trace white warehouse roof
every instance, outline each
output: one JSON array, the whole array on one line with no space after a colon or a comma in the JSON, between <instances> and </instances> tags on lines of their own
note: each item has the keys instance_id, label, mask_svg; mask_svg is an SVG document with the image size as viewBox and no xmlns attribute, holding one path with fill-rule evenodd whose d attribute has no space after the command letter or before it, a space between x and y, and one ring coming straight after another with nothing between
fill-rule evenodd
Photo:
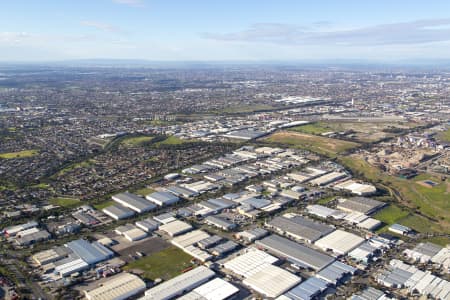
<instances>
[{"instance_id":1,"label":"white warehouse roof","mask_svg":"<svg viewBox=\"0 0 450 300\"><path fill-rule=\"evenodd\" d=\"M273 265L267 264L264 268L247 278L243 280L243 283L248 286L255 291L264 295L271 298L275 298L279 296L285 292L289 290L301 282L301 278L296 276L285 270L279 267Z\"/></svg>"},{"instance_id":2,"label":"white warehouse roof","mask_svg":"<svg viewBox=\"0 0 450 300\"><path fill-rule=\"evenodd\" d=\"M122 273L112 277L106 282L102 286L90 291L85 291L86 298L89 300L123 300L142 292L146 289L146 283L137 276L132 274L126 273Z\"/></svg>"},{"instance_id":3,"label":"white warehouse roof","mask_svg":"<svg viewBox=\"0 0 450 300\"><path fill-rule=\"evenodd\" d=\"M333 232L315 242L315 245L325 250L330 249L335 253L339 255L343 255L346 254L364 242L364 239L354 234L341 230L337 230Z\"/></svg>"},{"instance_id":4,"label":"white warehouse roof","mask_svg":"<svg viewBox=\"0 0 450 300\"><path fill-rule=\"evenodd\" d=\"M224 300L238 293L240 290L230 283L220 278L216 278L198 287L191 292L182 297L178 298L178 300Z\"/></svg>"},{"instance_id":5,"label":"white warehouse roof","mask_svg":"<svg viewBox=\"0 0 450 300\"><path fill-rule=\"evenodd\" d=\"M199 267L173 278L154 287L146 291L144 297L140 298L142 300L162 300L171 299L195 288L206 282L210 279L215 276L215 273L211 270L204 266L199 266Z\"/></svg>"},{"instance_id":6,"label":"white warehouse roof","mask_svg":"<svg viewBox=\"0 0 450 300\"><path fill-rule=\"evenodd\" d=\"M171 236L176 236L192 230L192 226L189 224L185 222L179 220L175 220L175 221L162 225L159 228L160 231L164 231L165 232Z\"/></svg>"},{"instance_id":7,"label":"white warehouse roof","mask_svg":"<svg viewBox=\"0 0 450 300\"><path fill-rule=\"evenodd\" d=\"M246 278L258 272L262 269L267 265L272 264L278 261L277 258L261 250L254 248L249 248L247 252L228 261L224 265L225 268L230 270L235 273Z\"/></svg>"}]
</instances>

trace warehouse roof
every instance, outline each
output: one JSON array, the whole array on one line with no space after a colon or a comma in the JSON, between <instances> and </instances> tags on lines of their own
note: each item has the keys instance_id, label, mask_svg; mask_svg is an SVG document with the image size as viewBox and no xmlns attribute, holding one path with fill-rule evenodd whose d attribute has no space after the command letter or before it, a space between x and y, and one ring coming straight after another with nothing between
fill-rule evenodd
<instances>
[{"instance_id":1,"label":"warehouse roof","mask_svg":"<svg viewBox=\"0 0 450 300\"><path fill-rule=\"evenodd\" d=\"M271 298L275 298L279 296L296 285L301 281L301 278L296 276L285 270L279 267L273 265L267 264L265 267L243 280L243 283L251 288L257 292Z\"/></svg>"},{"instance_id":2,"label":"warehouse roof","mask_svg":"<svg viewBox=\"0 0 450 300\"><path fill-rule=\"evenodd\" d=\"M171 240L172 244L178 247L183 248L194 244L210 236L209 234L201 230L195 230L176 237Z\"/></svg>"},{"instance_id":3,"label":"warehouse roof","mask_svg":"<svg viewBox=\"0 0 450 300\"><path fill-rule=\"evenodd\" d=\"M325 250L330 249L337 254L342 255L347 253L358 246L364 242L364 239L354 234L341 230L337 230L315 242L315 245Z\"/></svg>"},{"instance_id":4,"label":"warehouse roof","mask_svg":"<svg viewBox=\"0 0 450 300\"><path fill-rule=\"evenodd\" d=\"M138 212L145 212L153 209L156 208L156 205L149 201L145 199L134 194L127 192L123 192L125 193L120 193L112 196L112 199L122 205L132 209Z\"/></svg>"},{"instance_id":5,"label":"warehouse roof","mask_svg":"<svg viewBox=\"0 0 450 300\"><path fill-rule=\"evenodd\" d=\"M350 266L339 261L336 261L331 264L319 272L316 276L330 283L335 284L342 278L346 275L349 274L354 274L356 271L356 269Z\"/></svg>"},{"instance_id":6,"label":"warehouse roof","mask_svg":"<svg viewBox=\"0 0 450 300\"><path fill-rule=\"evenodd\" d=\"M126 218L134 215L135 213L134 211L121 205L112 205L107 207L102 210L107 215L115 217L119 219Z\"/></svg>"},{"instance_id":7,"label":"warehouse roof","mask_svg":"<svg viewBox=\"0 0 450 300\"><path fill-rule=\"evenodd\" d=\"M85 291L86 298L89 300L115 300L128 298L142 292L146 289L146 283L137 276L132 274L126 273L122 273L111 277L101 286L97 288L90 291Z\"/></svg>"},{"instance_id":8,"label":"warehouse roof","mask_svg":"<svg viewBox=\"0 0 450 300\"><path fill-rule=\"evenodd\" d=\"M171 299L195 288L206 282L211 278L215 276L215 273L211 270L204 266L200 266L196 268L173 278L154 287L150 289L145 292L145 296L140 299L147 300L160 300Z\"/></svg>"},{"instance_id":9,"label":"warehouse roof","mask_svg":"<svg viewBox=\"0 0 450 300\"><path fill-rule=\"evenodd\" d=\"M240 291L240 290L230 283L220 278L216 278L196 288L191 292L182 297L178 298L178 300L222 300L227 299Z\"/></svg>"},{"instance_id":10,"label":"warehouse roof","mask_svg":"<svg viewBox=\"0 0 450 300\"><path fill-rule=\"evenodd\" d=\"M146 196L146 199L150 201L154 202L158 204L170 204L178 201L179 200L178 196L175 195L169 192L155 192Z\"/></svg>"},{"instance_id":11,"label":"warehouse roof","mask_svg":"<svg viewBox=\"0 0 450 300\"><path fill-rule=\"evenodd\" d=\"M328 286L328 282L325 281L316 277L310 277L305 281L301 283L283 295L285 298L293 300L306 300L311 299L317 296L325 290L326 290Z\"/></svg>"},{"instance_id":12,"label":"warehouse roof","mask_svg":"<svg viewBox=\"0 0 450 300\"><path fill-rule=\"evenodd\" d=\"M359 212L365 214L370 214L374 212L376 210L386 205L384 202L378 201L370 198L362 197L354 197L347 199L343 199L338 203L337 208L342 210Z\"/></svg>"},{"instance_id":13,"label":"warehouse roof","mask_svg":"<svg viewBox=\"0 0 450 300\"><path fill-rule=\"evenodd\" d=\"M311 268L315 270L320 270L322 269L334 261L334 258L307 247L283 237L276 235L272 235L256 242L257 245L262 247L268 250L278 256L285 257L289 261L302 267Z\"/></svg>"},{"instance_id":14,"label":"warehouse roof","mask_svg":"<svg viewBox=\"0 0 450 300\"><path fill-rule=\"evenodd\" d=\"M188 231L192 230L192 226L188 223L179 220L175 220L175 221L162 225L159 228L160 231L163 231L170 235L170 236L174 236L179 235Z\"/></svg>"},{"instance_id":15,"label":"warehouse roof","mask_svg":"<svg viewBox=\"0 0 450 300\"><path fill-rule=\"evenodd\" d=\"M284 233L289 233L287 234L292 235L296 238L303 239L310 241L314 241L327 234L335 230L334 228L325 224L313 221L300 216L291 216L286 215L278 217L271 220L268 225L275 228Z\"/></svg>"},{"instance_id":16,"label":"warehouse roof","mask_svg":"<svg viewBox=\"0 0 450 300\"><path fill-rule=\"evenodd\" d=\"M368 287L360 293L356 295L354 295L349 299L354 300L380 300L389 299L385 296L384 292L381 291L372 287Z\"/></svg>"},{"instance_id":17,"label":"warehouse roof","mask_svg":"<svg viewBox=\"0 0 450 300\"><path fill-rule=\"evenodd\" d=\"M75 240L68 243L65 245L69 248L78 256L89 264L94 264L101 261L105 260L114 256L113 252L104 246L97 242L90 243L86 240L78 239L80 240Z\"/></svg>"},{"instance_id":18,"label":"warehouse roof","mask_svg":"<svg viewBox=\"0 0 450 300\"><path fill-rule=\"evenodd\" d=\"M224 263L224 268L228 269L237 274L246 278L258 272L268 264L272 264L278 261L277 258L263 251L259 250L255 248L248 248L245 253L230 260Z\"/></svg>"}]
</instances>

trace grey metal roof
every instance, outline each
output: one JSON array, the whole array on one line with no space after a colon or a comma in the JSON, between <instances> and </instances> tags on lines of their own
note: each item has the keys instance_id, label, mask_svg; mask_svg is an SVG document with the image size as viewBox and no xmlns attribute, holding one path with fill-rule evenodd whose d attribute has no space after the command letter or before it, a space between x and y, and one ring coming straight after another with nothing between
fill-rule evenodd
<instances>
[{"instance_id":1,"label":"grey metal roof","mask_svg":"<svg viewBox=\"0 0 450 300\"><path fill-rule=\"evenodd\" d=\"M171 193L167 192L155 192L146 196L148 200L149 199L153 199L160 202L164 203L174 201L178 201L179 199L177 196Z\"/></svg>"},{"instance_id":2,"label":"grey metal roof","mask_svg":"<svg viewBox=\"0 0 450 300\"><path fill-rule=\"evenodd\" d=\"M359 300L377 300L384 296L385 295L384 292L381 291L372 287L369 287L364 290L358 295L353 296L351 299L354 300L358 299ZM359 298L354 298L357 297Z\"/></svg>"},{"instance_id":3,"label":"grey metal roof","mask_svg":"<svg viewBox=\"0 0 450 300\"><path fill-rule=\"evenodd\" d=\"M338 282L341 278L348 274L353 274L356 270L356 269L350 266L338 261L336 261L331 264L322 270L317 274L318 277L323 279L328 282L334 284Z\"/></svg>"},{"instance_id":4,"label":"grey metal roof","mask_svg":"<svg viewBox=\"0 0 450 300\"><path fill-rule=\"evenodd\" d=\"M338 208L343 208L348 209L354 211L360 212L365 214L369 214L373 212L378 208L380 208L386 204L383 202L378 201L370 198L362 197L352 197L338 204Z\"/></svg>"},{"instance_id":5,"label":"grey metal roof","mask_svg":"<svg viewBox=\"0 0 450 300\"><path fill-rule=\"evenodd\" d=\"M213 236L208 237L202 240L197 243L201 248L206 249L211 247L215 245L223 240L223 238L217 235L213 235Z\"/></svg>"},{"instance_id":6,"label":"grey metal roof","mask_svg":"<svg viewBox=\"0 0 450 300\"><path fill-rule=\"evenodd\" d=\"M237 225L231 221L219 216L208 216L205 220L215 225L220 227L229 228L236 227Z\"/></svg>"},{"instance_id":7,"label":"grey metal roof","mask_svg":"<svg viewBox=\"0 0 450 300\"><path fill-rule=\"evenodd\" d=\"M282 257L284 257L291 262L299 265L305 267L311 268L315 270L320 270L324 268L333 262L334 258L290 240L286 238L274 234L256 242L257 245L265 248L276 255Z\"/></svg>"},{"instance_id":8,"label":"grey metal roof","mask_svg":"<svg viewBox=\"0 0 450 300\"><path fill-rule=\"evenodd\" d=\"M74 254L75 254L89 264L94 264L101 261L105 260L114 256L114 253L110 250L97 242L90 243L85 240L80 239L69 242L66 246L72 250Z\"/></svg>"},{"instance_id":9,"label":"grey metal roof","mask_svg":"<svg viewBox=\"0 0 450 300\"><path fill-rule=\"evenodd\" d=\"M119 217L119 218L124 217L126 217L134 215L135 213L134 211L121 205L112 205L102 209L105 211L107 211Z\"/></svg>"},{"instance_id":10,"label":"grey metal roof","mask_svg":"<svg viewBox=\"0 0 450 300\"><path fill-rule=\"evenodd\" d=\"M290 299L295 300L308 300L313 298L321 293L329 287L327 282L321 279L314 277L312 277L301 283L285 294L283 295Z\"/></svg>"},{"instance_id":11,"label":"grey metal roof","mask_svg":"<svg viewBox=\"0 0 450 300\"><path fill-rule=\"evenodd\" d=\"M291 218L282 216L272 219L267 225L277 228L277 229L300 237L307 240L313 241L317 240L323 236L334 231L333 227L317 222L304 218L300 216L296 216Z\"/></svg>"},{"instance_id":12,"label":"grey metal roof","mask_svg":"<svg viewBox=\"0 0 450 300\"><path fill-rule=\"evenodd\" d=\"M443 247L440 246L432 243L426 242L428 243L421 243L416 246L413 250L424 255L426 255L430 257L432 257L438 253Z\"/></svg>"},{"instance_id":13,"label":"grey metal roof","mask_svg":"<svg viewBox=\"0 0 450 300\"><path fill-rule=\"evenodd\" d=\"M156 206L155 204L145 199L134 194L127 192L123 192L125 193L120 193L112 196L112 199L117 202L118 202L122 205L124 205L128 206L134 210L144 211L148 211L157 207ZM125 203L120 203L123 202Z\"/></svg>"}]
</instances>

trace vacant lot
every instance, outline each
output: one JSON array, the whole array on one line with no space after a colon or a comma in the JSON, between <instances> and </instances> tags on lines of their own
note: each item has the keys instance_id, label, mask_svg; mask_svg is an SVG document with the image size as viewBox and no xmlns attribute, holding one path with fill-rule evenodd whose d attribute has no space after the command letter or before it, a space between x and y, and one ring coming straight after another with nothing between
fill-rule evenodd
<instances>
[{"instance_id":1,"label":"vacant lot","mask_svg":"<svg viewBox=\"0 0 450 300\"><path fill-rule=\"evenodd\" d=\"M131 137L124 139L121 143L127 146L139 146L145 143L149 142L154 138L151 136L139 136L135 137Z\"/></svg>"},{"instance_id":2,"label":"vacant lot","mask_svg":"<svg viewBox=\"0 0 450 300\"><path fill-rule=\"evenodd\" d=\"M5 153L0 153L0 158L7 159L26 158L34 156L38 154L39 152L36 150L24 150L22 151L13 152Z\"/></svg>"},{"instance_id":3,"label":"vacant lot","mask_svg":"<svg viewBox=\"0 0 450 300\"><path fill-rule=\"evenodd\" d=\"M143 188L135 191L136 194L143 196L145 196L151 193L155 192L155 190L151 188L147 187L145 188Z\"/></svg>"},{"instance_id":4,"label":"vacant lot","mask_svg":"<svg viewBox=\"0 0 450 300\"><path fill-rule=\"evenodd\" d=\"M321 154L332 157L339 153L359 146L358 143L351 142L335 139L312 135L289 131L281 131L275 133L263 139L270 142L282 144L308 150Z\"/></svg>"},{"instance_id":5,"label":"vacant lot","mask_svg":"<svg viewBox=\"0 0 450 300\"><path fill-rule=\"evenodd\" d=\"M164 140L160 142L157 142L156 145L179 145L184 143L188 141L184 140L183 140L175 136L170 136Z\"/></svg>"},{"instance_id":6,"label":"vacant lot","mask_svg":"<svg viewBox=\"0 0 450 300\"><path fill-rule=\"evenodd\" d=\"M294 127L289 130L309 134L320 135L326 132L337 132L335 133L352 131L354 136L353 139L362 142L370 142L377 141L384 138L394 136L396 130L408 129L420 125L416 123L382 123L378 122L374 123L362 122L353 122L331 121L321 121L305 125Z\"/></svg>"},{"instance_id":7,"label":"vacant lot","mask_svg":"<svg viewBox=\"0 0 450 300\"><path fill-rule=\"evenodd\" d=\"M60 198L55 198L50 200L50 203L54 205L57 205L63 207L74 207L82 204L82 202L78 199L72 198L58 197Z\"/></svg>"},{"instance_id":8,"label":"vacant lot","mask_svg":"<svg viewBox=\"0 0 450 300\"><path fill-rule=\"evenodd\" d=\"M445 131L439 132L437 136L439 140L446 142L450 142L450 128Z\"/></svg>"},{"instance_id":9,"label":"vacant lot","mask_svg":"<svg viewBox=\"0 0 450 300\"><path fill-rule=\"evenodd\" d=\"M172 278L180 274L187 268L192 266L191 261L192 257L175 247L171 247L129 263L124 269L127 270L137 269L143 271L143 277L148 279L155 280L156 278L160 278L167 280Z\"/></svg>"}]
</instances>

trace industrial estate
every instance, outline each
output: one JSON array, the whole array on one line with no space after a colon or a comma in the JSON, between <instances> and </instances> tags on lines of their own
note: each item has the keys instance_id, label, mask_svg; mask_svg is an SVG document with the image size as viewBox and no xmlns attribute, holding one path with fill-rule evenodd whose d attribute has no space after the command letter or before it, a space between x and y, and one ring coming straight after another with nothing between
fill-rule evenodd
<instances>
[{"instance_id":1,"label":"industrial estate","mask_svg":"<svg viewBox=\"0 0 450 300\"><path fill-rule=\"evenodd\" d=\"M264 67L224 71L212 67L188 70L94 68L86 66L78 69L58 67L47 69L36 67L28 71L7 67L1 69L0 94L0 184L1 224L0 283L6 299L87 299L91 300L150 299L277 299L281 300L332 299L450 299L450 134L450 76L443 72L410 73L401 71L326 70ZM118 83L112 80L117 72L124 79Z\"/></svg>"}]
</instances>

